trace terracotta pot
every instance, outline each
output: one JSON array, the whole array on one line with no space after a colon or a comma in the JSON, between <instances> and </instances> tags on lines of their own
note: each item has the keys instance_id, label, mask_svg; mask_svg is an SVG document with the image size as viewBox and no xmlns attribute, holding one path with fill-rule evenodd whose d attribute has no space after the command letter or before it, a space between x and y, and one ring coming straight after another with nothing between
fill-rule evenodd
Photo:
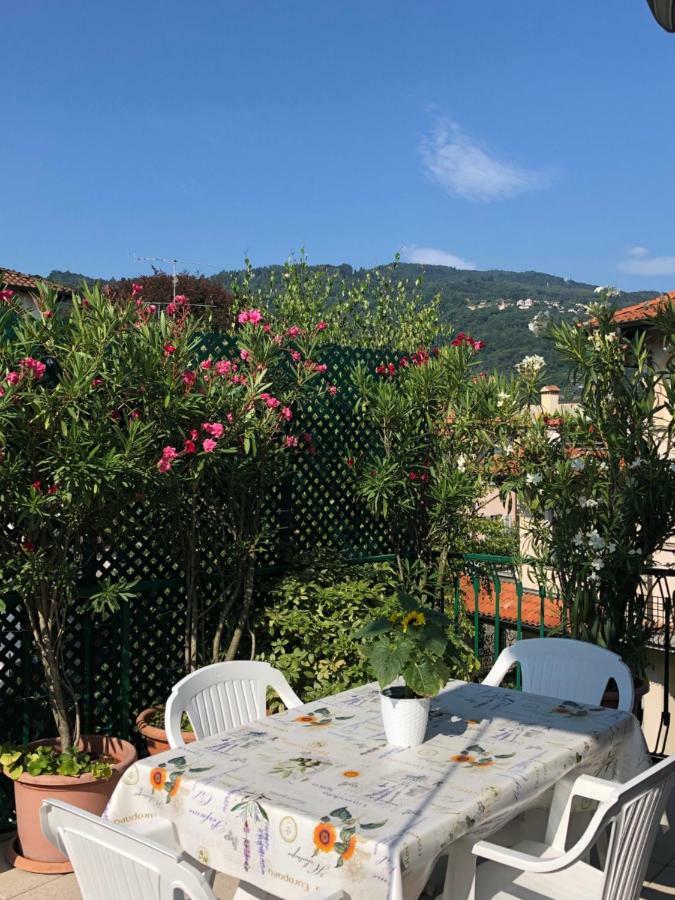
<instances>
[{"instance_id":1,"label":"terracotta pot","mask_svg":"<svg viewBox=\"0 0 675 900\"><path fill-rule=\"evenodd\" d=\"M141 712L136 719L136 725L140 734L144 737L149 755L155 755L170 749L166 731L162 728L149 723L156 713L162 711L160 707L151 707ZM181 732L183 742L188 743L194 741L197 736L192 732Z\"/></svg>"},{"instance_id":2,"label":"terracotta pot","mask_svg":"<svg viewBox=\"0 0 675 900\"><path fill-rule=\"evenodd\" d=\"M648 680L640 678L634 678L634 701L632 713L638 718L641 712L642 698L650 691L650 684ZM619 694L617 690L608 690L604 692L601 702L601 706L614 709L618 708Z\"/></svg>"},{"instance_id":3,"label":"terracotta pot","mask_svg":"<svg viewBox=\"0 0 675 900\"><path fill-rule=\"evenodd\" d=\"M45 872L45 864L56 864L61 872L66 859L42 834L40 826L40 806L43 800L51 798L62 800L96 815L102 814L123 772L137 760L137 754L133 745L121 739L100 735L82 736L78 748L113 760L113 773L109 779L96 779L90 774L75 776L46 775L32 776L25 773L14 783L18 838L22 858L21 868L28 868L31 860L36 861L36 871ZM31 743L29 747L48 745L60 749L59 739L47 739Z\"/></svg>"}]
</instances>

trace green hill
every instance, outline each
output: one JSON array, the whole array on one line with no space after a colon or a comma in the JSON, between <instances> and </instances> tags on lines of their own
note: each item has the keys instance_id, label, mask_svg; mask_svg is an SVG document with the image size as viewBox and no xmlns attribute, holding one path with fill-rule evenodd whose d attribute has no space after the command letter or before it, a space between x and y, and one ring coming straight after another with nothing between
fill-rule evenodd
<instances>
[{"instance_id":1,"label":"green hill","mask_svg":"<svg viewBox=\"0 0 675 900\"><path fill-rule=\"evenodd\" d=\"M485 369L509 372L523 356L536 353L545 357L548 366L547 381L559 384L569 394L568 373L548 342L530 331L528 325L536 314L545 313L554 318L580 319L585 314L582 308L594 299L594 285L578 282L539 272L515 272L503 270L472 271L440 266L399 263L396 277L412 280L424 273L423 295L430 298L437 293L441 294L442 318L456 331L464 331L486 342L481 358ZM73 287L81 286L83 280L92 283L97 280L77 273L53 271L46 277ZM367 271L344 264L337 266L318 266L349 280L358 280ZM655 291L621 293L617 300L620 307L653 298ZM237 270L224 270L211 277L226 287L242 274ZM255 268L256 281L265 283L271 273L283 271L281 266Z\"/></svg>"}]
</instances>

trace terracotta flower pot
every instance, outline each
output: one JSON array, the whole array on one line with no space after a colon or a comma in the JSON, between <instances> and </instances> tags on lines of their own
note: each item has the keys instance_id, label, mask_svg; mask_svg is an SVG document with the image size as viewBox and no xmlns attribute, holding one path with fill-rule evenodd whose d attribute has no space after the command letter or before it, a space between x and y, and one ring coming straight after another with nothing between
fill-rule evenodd
<instances>
[{"instance_id":1,"label":"terracotta flower pot","mask_svg":"<svg viewBox=\"0 0 675 900\"><path fill-rule=\"evenodd\" d=\"M632 711L635 716L639 717L641 710L642 698L650 691L650 682L646 679L634 678L634 702ZM608 690L604 692L601 702L601 706L614 709L618 708L619 695L617 690Z\"/></svg>"},{"instance_id":2,"label":"terracotta flower pot","mask_svg":"<svg viewBox=\"0 0 675 900\"><path fill-rule=\"evenodd\" d=\"M138 716L136 720L136 725L140 734L144 737L149 755L155 755L170 749L166 731L162 728L151 724L150 721L157 713L162 711L160 707L152 707L142 711ZM196 735L192 732L185 731L181 733L184 742L187 743L196 740Z\"/></svg>"},{"instance_id":3,"label":"terracotta flower pot","mask_svg":"<svg viewBox=\"0 0 675 900\"><path fill-rule=\"evenodd\" d=\"M137 760L137 754L133 745L121 739L100 735L82 737L78 745L79 749L113 760L112 765L113 773L109 779L96 779L90 774L75 776L47 775L34 776L24 773L14 783L18 838L21 857L20 867L37 872L54 871L50 866L56 866L56 871L73 870L64 867L68 862L42 833L40 826L40 807L43 799L54 798L67 802L96 815L102 814L123 772ZM30 743L31 748L46 745L60 749L59 739L47 739Z\"/></svg>"}]
</instances>

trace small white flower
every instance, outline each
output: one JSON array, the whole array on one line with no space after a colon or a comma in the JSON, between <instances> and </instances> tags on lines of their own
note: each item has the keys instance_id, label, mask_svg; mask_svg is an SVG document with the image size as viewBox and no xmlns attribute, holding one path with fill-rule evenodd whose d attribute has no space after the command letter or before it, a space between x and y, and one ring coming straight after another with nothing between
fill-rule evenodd
<instances>
[{"instance_id":1,"label":"small white flower","mask_svg":"<svg viewBox=\"0 0 675 900\"><path fill-rule=\"evenodd\" d=\"M578 531L574 537L572 541L573 544L578 547L582 547L585 543L583 531Z\"/></svg>"},{"instance_id":2,"label":"small white flower","mask_svg":"<svg viewBox=\"0 0 675 900\"><path fill-rule=\"evenodd\" d=\"M617 550L617 546L616 542L610 541L607 546L607 549L609 553L613 553Z\"/></svg>"},{"instance_id":3,"label":"small white flower","mask_svg":"<svg viewBox=\"0 0 675 900\"><path fill-rule=\"evenodd\" d=\"M595 571L598 572L604 567L604 563L602 559L597 559L593 561L592 566Z\"/></svg>"},{"instance_id":4,"label":"small white flower","mask_svg":"<svg viewBox=\"0 0 675 900\"><path fill-rule=\"evenodd\" d=\"M584 508L594 508L598 506L598 502L592 498L581 498L580 505Z\"/></svg>"},{"instance_id":5,"label":"small white flower","mask_svg":"<svg viewBox=\"0 0 675 900\"><path fill-rule=\"evenodd\" d=\"M597 294L599 294L603 292L605 289L605 287L603 286L598 286L594 289L594 293Z\"/></svg>"},{"instance_id":6,"label":"small white flower","mask_svg":"<svg viewBox=\"0 0 675 900\"><path fill-rule=\"evenodd\" d=\"M466 457L462 454L457 457L456 464L457 468L460 472L464 472L466 468Z\"/></svg>"},{"instance_id":7,"label":"small white flower","mask_svg":"<svg viewBox=\"0 0 675 900\"><path fill-rule=\"evenodd\" d=\"M573 459L571 464L573 469L576 471L583 471L585 468L585 461L582 457L578 457Z\"/></svg>"},{"instance_id":8,"label":"small white flower","mask_svg":"<svg viewBox=\"0 0 675 900\"><path fill-rule=\"evenodd\" d=\"M588 534L588 542L594 550L600 550L604 549L606 541L601 537L596 529L592 529Z\"/></svg>"},{"instance_id":9,"label":"small white flower","mask_svg":"<svg viewBox=\"0 0 675 900\"><path fill-rule=\"evenodd\" d=\"M636 469L643 465L646 461L641 458L636 458L630 465L631 470L632 469Z\"/></svg>"},{"instance_id":10,"label":"small white flower","mask_svg":"<svg viewBox=\"0 0 675 900\"><path fill-rule=\"evenodd\" d=\"M518 363L514 366L521 375L536 375L546 365L545 360L542 356L536 354L525 357Z\"/></svg>"},{"instance_id":11,"label":"small white flower","mask_svg":"<svg viewBox=\"0 0 675 900\"><path fill-rule=\"evenodd\" d=\"M542 482L543 478L542 473L536 472L538 473L528 473L526 476L526 483L534 485L538 485Z\"/></svg>"},{"instance_id":12,"label":"small white flower","mask_svg":"<svg viewBox=\"0 0 675 900\"><path fill-rule=\"evenodd\" d=\"M497 406L499 407L503 406L505 401L509 399L509 394L501 390L498 395L497 402Z\"/></svg>"}]
</instances>

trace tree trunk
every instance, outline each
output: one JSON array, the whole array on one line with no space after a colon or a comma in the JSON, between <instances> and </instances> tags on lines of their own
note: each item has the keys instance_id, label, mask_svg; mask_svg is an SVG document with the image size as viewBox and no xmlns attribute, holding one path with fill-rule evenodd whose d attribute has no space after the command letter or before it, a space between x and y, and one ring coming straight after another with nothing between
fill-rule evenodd
<instances>
[{"instance_id":1,"label":"tree trunk","mask_svg":"<svg viewBox=\"0 0 675 900\"><path fill-rule=\"evenodd\" d=\"M249 558L247 562L242 603L239 616L225 656L226 661L234 660L238 650L240 642L250 614L253 599L254 577L255 566L254 559Z\"/></svg>"},{"instance_id":2,"label":"tree trunk","mask_svg":"<svg viewBox=\"0 0 675 900\"><path fill-rule=\"evenodd\" d=\"M34 611L29 610L34 641L39 653L45 676L49 702L63 750L74 745L80 734L77 735L79 718L76 700L70 693L63 675L58 653L55 649L54 643L53 626L39 612L36 619ZM30 604L30 598L25 605Z\"/></svg>"}]
</instances>

